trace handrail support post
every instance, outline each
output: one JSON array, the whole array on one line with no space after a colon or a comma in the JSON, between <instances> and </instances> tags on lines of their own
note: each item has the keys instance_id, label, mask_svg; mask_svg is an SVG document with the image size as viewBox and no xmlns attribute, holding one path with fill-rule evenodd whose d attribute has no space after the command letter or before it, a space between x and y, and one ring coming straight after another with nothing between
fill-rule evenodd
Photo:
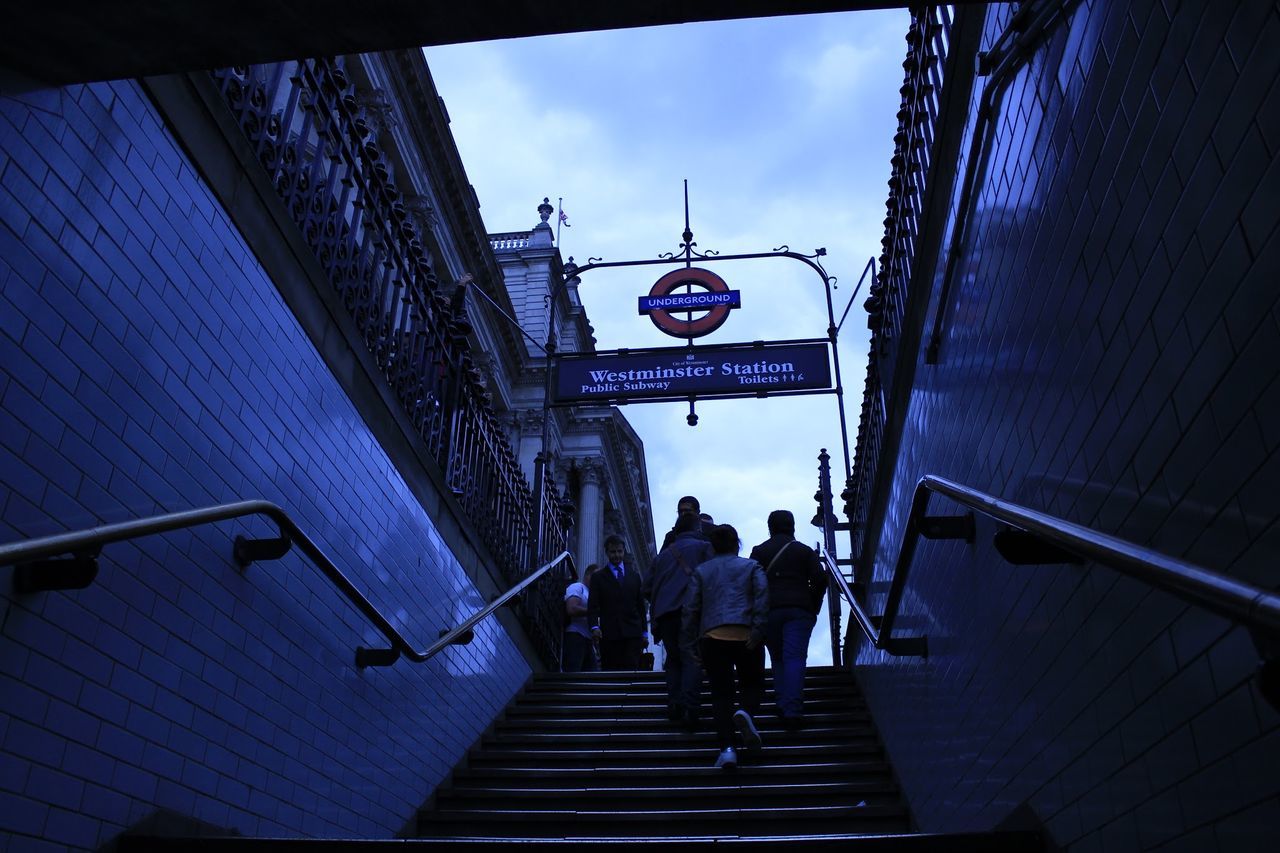
<instances>
[{"instance_id":1,"label":"handrail support post","mask_svg":"<svg viewBox=\"0 0 1280 853\"><path fill-rule=\"evenodd\" d=\"M290 537L283 533L278 538L252 539L237 534L234 541L233 556L242 572L255 562L279 559L289 552L292 545Z\"/></svg>"},{"instance_id":2,"label":"handrail support post","mask_svg":"<svg viewBox=\"0 0 1280 853\"><path fill-rule=\"evenodd\" d=\"M92 584L98 573L98 548L66 557L28 562L15 566L12 581L14 591L18 594L27 594L50 591L82 589Z\"/></svg>"}]
</instances>

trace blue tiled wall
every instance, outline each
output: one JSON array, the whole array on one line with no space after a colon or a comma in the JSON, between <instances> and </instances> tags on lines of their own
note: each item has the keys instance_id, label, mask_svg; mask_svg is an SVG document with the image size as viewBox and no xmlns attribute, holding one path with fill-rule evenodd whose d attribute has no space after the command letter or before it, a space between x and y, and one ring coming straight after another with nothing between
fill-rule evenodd
<instances>
[{"instance_id":1,"label":"blue tiled wall","mask_svg":"<svg viewBox=\"0 0 1280 853\"><path fill-rule=\"evenodd\" d=\"M280 503L409 638L422 647L484 603L237 233L136 85L127 81L0 99L0 542L251 497ZM352 664L355 645L381 646L380 637L298 553L239 572L230 558L236 532L274 535L267 522L251 520L107 546L97 583L85 590L16 596L0 575L0 848L93 848L162 811L252 835L391 836L397 832L530 673L512 639L490 619L470 646L453 648L426 664L357 671Z\"/></svg>"},{"instance_id":2,"label":"blue tiled wall","mask_svg":"<svg viewBox=\"0 0 1280 853\"><path fill-rule=\"evenodd\" d=\"M1280 234L1280 11L1268 0L1234 2L1082 2L1018 74L1004 96L936 367L919 363L901 450L895 461L886 527L875 562L880 581L892 570L912 489L922 473L940 475L1264 586L1280 586ZM1028 803L1059 844L1076 849L1270 850L1280 818L1280 716L1250 681L1258 656L1246 632L1102 567L1008 566L990 546L994 524L980 517L977 544L923 543L915 558L901 633L928 632L932 655L925 661L860 652L860 675L916 815L924 829L986 829ZM988 15L986 43L994 41L1009 13L997 4ZM956 511L936 497L935 512Z\"/></svg>"}]
</instances>

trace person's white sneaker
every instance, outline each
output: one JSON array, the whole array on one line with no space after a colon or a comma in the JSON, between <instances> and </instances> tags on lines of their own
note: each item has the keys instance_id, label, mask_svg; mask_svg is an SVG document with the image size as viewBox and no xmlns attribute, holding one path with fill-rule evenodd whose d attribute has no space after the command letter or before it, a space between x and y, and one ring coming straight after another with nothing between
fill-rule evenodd
<instances>
[{"instance_id":1,"label":"person's white sneaker","mask_svg":"<svg viewBox=\"0 0 1280 853\"><path fill-rule=\"evenodd\" d=\"M744 710L739 709L733 716L734 722L743 739L746 748L752 751L759 750L762 745L762 740L751 716Z\"/></svg>"},{"instance_id":2,"label":"person's white sneaker","mask_svg":"<svg viewBox=\"0 0 1280 853\"><path fill-rule=\"evenodd\" d=\"M731 747L723 750L719 755L715 763L715 768L728 770L735 769L737 765L737 756L735 750Z\"/></svg>"}]
</instances>

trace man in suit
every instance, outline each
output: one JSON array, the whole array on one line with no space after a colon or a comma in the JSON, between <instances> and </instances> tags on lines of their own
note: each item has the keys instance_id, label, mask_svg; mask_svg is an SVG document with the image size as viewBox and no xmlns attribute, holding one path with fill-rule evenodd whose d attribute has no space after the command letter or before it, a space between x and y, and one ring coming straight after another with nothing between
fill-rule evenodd
<instances>
[{"instance_id":1,"label":"man in suit","mask_svg":"<svg viewBox=\"0 0 1280 853\"><path fill-rule=\"evenodd\" d=\"M625 564L625 543L618 535L610 535L605 542L607 565L596 572L593 578L588 608L588 621L594 637L599 638L602 670L638 671L641 654L648 645L648 638L645 631L646 619L641 576L637 568Z\"/></svg>"}]
</instances>

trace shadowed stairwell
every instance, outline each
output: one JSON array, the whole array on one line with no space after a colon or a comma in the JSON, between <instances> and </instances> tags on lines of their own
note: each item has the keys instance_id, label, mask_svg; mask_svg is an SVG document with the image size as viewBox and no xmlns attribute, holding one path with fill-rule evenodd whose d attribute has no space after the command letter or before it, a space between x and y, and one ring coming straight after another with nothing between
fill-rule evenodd
<instances>
[{"instance_id":1,"label":"shadowed stairwell","mask_svg":"<svg viewBox=\"0 0 1280 853\"><path fill-rule=\"evenodd\" d=\"M765 743L760 753L740 752L740 766L732 772L713 767L716 751L709 718L692 734L667 720L663 673L537 674L495 722L417 816L415 839L399 841L243 839L129 839L124 850L187 849L272 849L305 845L308 849L414 843L431 846L461 844L469 849L523 842L542 848L631 842L650 846L730 845L735 849L777 849L780 844L816 849L916 851L1041 851L1040 836L1027 832L926 835L912 833L912 820L856 683L846 670L811 667L806 687L807 727L797 732L784 731L767 698L757 721Z\"/></svg>"}]
</instances>

